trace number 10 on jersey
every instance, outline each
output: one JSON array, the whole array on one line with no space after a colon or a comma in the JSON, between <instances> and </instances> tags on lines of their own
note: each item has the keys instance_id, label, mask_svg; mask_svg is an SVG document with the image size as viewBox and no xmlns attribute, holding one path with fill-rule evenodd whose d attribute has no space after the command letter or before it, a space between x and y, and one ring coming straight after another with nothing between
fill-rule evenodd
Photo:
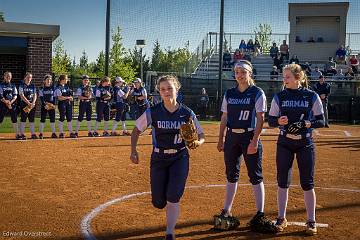
<instances>
[{"instance_id":1,"label":"number 10 on jersey","mask_svg":"<svg viewBox=\"0 0 360 240\"><path fill-rule=\"evenodd\" d=\"M176 134L174 140L174 144L178 144L182 142L182 138L180 134Z\"/></svg>"},{"instance_id":2,"label":"number 10 on jersey","mask_svg":"<svg viewBox=\"0 0 360 240\"><path fill-rule=\"evenodd\" d=\"M248 120L250 111L248 110L241 110L239 118L239 120Z\"/></svg>"}]
</instances>

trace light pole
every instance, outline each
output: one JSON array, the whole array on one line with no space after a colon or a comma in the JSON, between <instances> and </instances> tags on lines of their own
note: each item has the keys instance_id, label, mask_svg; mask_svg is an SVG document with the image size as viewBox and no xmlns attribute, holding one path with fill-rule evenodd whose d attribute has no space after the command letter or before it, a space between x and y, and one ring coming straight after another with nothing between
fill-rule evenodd
<instances>
[{"instance_id":1,"label":"light pole","mask_svg":"<svg viewBox=\"0 0 360 240\"><path fill-rule=\"evenodd\" d=\"M136 40L136 46L140 48L140 77L142 80L143 81L144 81L143 76L143 60L142 51L145 46L146 46L145 41L146 40Z\"/></svg>"}]
</instances>

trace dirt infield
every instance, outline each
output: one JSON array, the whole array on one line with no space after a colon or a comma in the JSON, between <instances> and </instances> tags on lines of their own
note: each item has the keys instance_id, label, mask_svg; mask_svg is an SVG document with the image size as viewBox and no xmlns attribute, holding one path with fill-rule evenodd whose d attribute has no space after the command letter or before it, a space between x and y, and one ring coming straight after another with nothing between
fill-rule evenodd
<instances>
[{"instance_id":1,"label":"dirt infield","mask_svg":"<svg viewBox=\"0 0 360 240\"><path fill-rule=\"evenodd\" d=\"M139 139L140 165L132 165L129 159L130 137L88 138L54 140L50 139L19 141L8 140L13 134L0 134L0 145L1 166L0 173L0 239L84 239L86 234L90 240L93 235L98 239L162 239L165 226L165 212L155 209L151 205L149 192L149 157L151 150L151 137L145 133ZM187 184L188 188L183 196L180 216L176 231L178 239L267 239L271 238L290 239L299 239L304 236L304 227L290 225L283 233L276 235L251 233L245 226L255 212L255 206L252 189L249 184L244 163L241 167L241 181L233 208L234 214L240 218L241 226L237 230L226 232L216 232L211 229L211 218L222 208L225 189L223 186L209 186L225 184L223 155L216 150L218 125L203 125L207 136L205 145L191 153L190 173ZM332 125L330 129L321 129L314 134L317 147L316 174L317 212L317 222L327 224L329 227L319 228L319 234L312 239L360 239L360 230L358 226L360 213L360 126L338 126ZM264 149L264 173L266 196L265 210L273 219L277 215L275 152L277 130L266 129L262 138ZM306 216L302 190L297 186L290 188L287 217L290 222L306 222ZM299 185L297 165L295 163L292 184ZM120 201L120 197L127 196L134 193L145 193Z\"/></svg>"}]
</instances>

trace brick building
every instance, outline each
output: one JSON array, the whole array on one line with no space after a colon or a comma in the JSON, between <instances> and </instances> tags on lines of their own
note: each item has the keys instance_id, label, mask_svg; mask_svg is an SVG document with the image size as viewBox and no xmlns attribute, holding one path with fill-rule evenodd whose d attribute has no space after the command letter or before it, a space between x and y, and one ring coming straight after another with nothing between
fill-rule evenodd
<instances>
[{"instance_id":1,"label":"brick building","mask_svg":"<svg viewBox=\"0 0 360 240\"><path fill-rule=\"evenodd\" d=\"M56 25L49 25L9 22L0 22L0 71L1 81L4 71L11 71L13 75L13 82L17 85L23 79L25 72L31 72L33 75L33 81L37 87L41 86L43 78L45 74L51 74L52 54L52 42L59 36L60 26Z\"/></svg>"}]
</instances>

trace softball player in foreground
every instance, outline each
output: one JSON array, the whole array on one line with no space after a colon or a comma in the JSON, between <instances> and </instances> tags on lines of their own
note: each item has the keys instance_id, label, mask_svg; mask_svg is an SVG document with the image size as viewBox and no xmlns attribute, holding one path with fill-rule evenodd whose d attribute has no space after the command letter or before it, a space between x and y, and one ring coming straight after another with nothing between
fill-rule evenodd
<instances>
[{"instance_id":1,"label":"softball player in foreground","mask_svg":"<svg viewBox=\"0 0 360 240\"><path fill-rule=\"evenodd\" d=\"M235 76L237 82L237 86L226 91L224 97L221 109L222 113L218 143L217 147L219 152L224 151L224 157L225 161L227 182L226 187L226 193L224 207L220 214L214 216L214 229L227 230L235 228L239 225L239 221L231 215L231 210L236 192L239 178L241 159L243 155L247 167L248 175L254 191L257 213L248 224L253 231L264 232L274 232L274 225L264 216L264 207L265 193L263 181L262 166L262 145L260 139L260 135L263 125L265 112L267 111L266 98L263 90L254 85L254 81L252 77L253 64L243 59L234 66ZM226 129L225 143L224 140L224 133Z\"/></svg>"},{"instance_id":2,"label":"softball player in foreground","mask_svg":"<svg viewBox=\"0 0 360 240\"><path fill-rule=\"evenodd\" d=\"M148 109L136 120L136 126L132 132L131 141L132 146L130 159L134 164L139 164L139 156L136 148L139 136L150 124L152 128L153 144L150 166L151 189L152 195L152 203L154 207L161 209L166 208L166 219L167 224L165 240L175 239L174 230L179 214L179 202L183 194L189 169L189 153L183 140L179 132L180 126L191 118L194 122L197 130L199 140L195 141L194 149L205 142L203 131L193 111L184 105L178 103L175 99L180 88L180 84L175 76L168 75L160 77L157 83L157 88L163 101L160 103Z\"/></svg>"},{"instance_id":3,"label":"softball player in foreground","mask_svg":"<svg viewBox=\"0 0 360 240\"><path fill-rule=\"evenodd\" d=\"M275 226L279 232L283 231L287 226L286 213L286 209L288 198L288 191L291 181L292 166L295 153L296 155L300 176L300 181L304 194L305 207L307 212L306 233L310 235L316 234L317 230L315 222L315 214L316 198L314 188L315 147L312 136L312 132L313 128L317 128L324 127L324 115L321 101L318 95L307 88L307 79L305 74L300 65L295 64L291 64L284 67L283 72L283 78L285 89L273 97L269 114L269 127L280 127L280 133L277 143L276 159L278 188L278 215Z\"/></svg>"}]
</instances>

